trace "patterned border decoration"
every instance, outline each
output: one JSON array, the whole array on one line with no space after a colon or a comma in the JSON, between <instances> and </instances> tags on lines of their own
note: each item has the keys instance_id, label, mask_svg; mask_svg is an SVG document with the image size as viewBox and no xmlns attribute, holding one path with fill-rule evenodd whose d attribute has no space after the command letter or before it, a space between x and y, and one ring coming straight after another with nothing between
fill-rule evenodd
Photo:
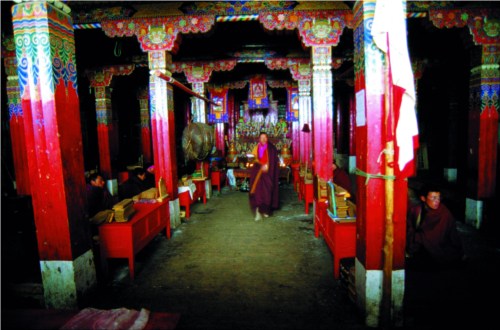
<instances>
[{"instance_id":1,"label":"patterned border decoration","mask_svg":"<svg viewBox=\"0 0 500 330\"><path fill-rule=\"evenodd\" d=\"M312 70L311 66L310 61L309 59L290 59L289 66L290 71L294 80L307 80L312 79Z\"/></svg>"},{"instance_id":2,"label":"patterned border decoration","mask_svg":"<svg viewBox=\"0 0 500 330\"><path fill-rule=\"evenodd\" d=\"M221 85L217 84L207 84L208 88L212 88L215 89L220 88L237 89L241 89L245 88L248 83L248 81L244 80L246 81L240 81L228 82Z\"/></svg>"},{"instance_id":3,"label":"patterned border decoration","mask_svg":"<svg viewBox=\"0 0 500 330\"><path fill-rule=\"evenodd\" d=\"M215 13L223 15L246 14L258 13L262 11L285 10L292 10L297 5L297 1L210 1L212 2L204 1L194 1L192 2L184 3L180 8L185 14L211 14Z\"/></svg>"},{"instance_id":4,"label":"patterned border decoration","mask_svg":"<svg viewBox=\"0 0 500 330\"><path fill-rule=\"evenodd\" d=\"M209 31L215 23L215 15L200 15L198 16L186 16L155 18L146 18L102 21L101 26L106 35L110 37L135 36L137 37L143 51L152 51L156 50L169 51L173 49L178 33L204 33Z\"/></svg>"},{"instance_id":5,"label":"patterned border decoration","mask_svg":"<svg viewBox=\"0 0 500 330\"><path fill-rule=\"evenodd\" d=\"M259 20L267 30L281 30L285 29L290 30L297 28L306 46L319 46L324 45L333 46L338 44L341 35L345 26L352 28L353 24L353 16L351 11L347 10L326 10L324 11L292 11L288 12L282 11L260 13Z\"/></svg>"},{"instance_id":6,"label":"patterned border decoration","mask_svg":"<svg viewBox=\"0 0 500 330\"><path fill-rule=\"evenodd\" d=\"M8 105L9 117L11 119L15 116L23 117L23 112L20 97L20 92L19 85L17 79L8 79L6 83L7 101Z\"/></svg>"},{"instance_id":7,"label":"patterned border decoration","mask_svg":"<svg viewBox=\"0 0 500 330\"><path fill-rule=\"evenodd\" d=\"M171 68L172 72L179 73L185 72L184 73L190 83L199 82L208 82L213 71L228 71L233 70L237 63L235 59L230 60L208 61L177 62L172 63Z\"/></svg>"},{"instance_id":8,"label":"patterned border decoration","mask_svg":"<svg viewBox=\"0 0 500 330\"><path fill-rule=\"evenodd\" d=\"M135 68L135 64L129 64L127 65L119 65L106 67L99 71L91 71L87 72L87 77L90 82L90 87L105 87L110 86L112 79L114 75L129 75L133 72Z\"/></svg>"},{"instance_id":9,"label":"patterned border decoration","mask_svg":"<svg viewBox=\"0 0 500 330\"><path fill-rule=\"evenodd\" d=\"M248 50L238 51L229 54L231 57L239 59L264 59L276 56L276 52L262 49L258 49L256 50Z\"/></svg>"},{"instance_id":10,"label":"patterned border decoration","mask_svg":"<svg viewBox=\"0 0 500 330\"><path fill-rule=\"evenodd\" d=\"M287 80L267 80L267 83L270 88L290 88L297 87L297 83Z\"/></svg>"},{"instance_id":11,"label":"patterned border decoration","mask_svg":"<svg viewBox=\"0 0 500 330\"><path fill-rule=\"evenodd\" d=\"M267 68L271 70L284 70L288 69L288 58L269 58L264 60L264 62Z\"/></svg>"},{"instance_id":12,"label":"patterned border decoration","mask_svg":"<svg viewBox=\"0 0 500 330\"><path fill-rule=\"evenodd\" d=\"M98 8L90 10L82 10L78 12L73 12L74 21L80 23L80 25L84 25L84 23L93 23L105 20L124 19L132 16L135 11L130 8L115 6L116 7L104 8Z\"/></svg>"},{"instance_id":13,"label":"patterned border decoration","mask_svg":"<svg viewBox=\"0 0 500 330\"><path fill-rule=\"evenodd\" d=\"M15 45L13 36L9 36L7 37L2 34L2 52L1 50L2 57L15 57Z\"/></svg>"},{"instance_id":14,"label":"patterned border decoration","mask_svg":"<svg viewBox=\"0 0 500 330\"><path fill-rule=\"evenodd\" d=\"M473 42L477 45L485 45L500 44L499 40L500 20L498 19L500 12L498 9L489 9L483 8L481 9L437 9L429 11L429 20L438 28L460 28L468 25L470 33L473 38Z\"/></svg>"},{"instance_id":15,"label":"patterned border decoration","mask_svg":"<svg viewBox=\"0 0 500 330\"><path fill-rule=\"evenodd\" d=\"M18 65L18 75L21 94L23 98L27 85L34 85L47 86L53 94L60 80L64 81L64 85L68 88L70 81L73 85L73 89L77 90L77 78L75 62L75 53L73 27L70 21L70 17L44 2L36 2L32 3L24 3L13 6L14 43L16 44L16 54ZM28 71L32 65L36 69L31 76L34 81L28 82L29 77ZM45 61L52 58L52 63Z\"/></svg>"},{"instance_id":16,"label":"patterned border decoration","mask_svg":"<svg viewBox=\"0 0 500 330\"><path fill-rule=\"evenodd\" d=\"M4 64L5 72L7 76L16 76L17 78L17 59L14 52L10 54L5 54L3 55L4 59Z\"/></svg>"}]
</instances>

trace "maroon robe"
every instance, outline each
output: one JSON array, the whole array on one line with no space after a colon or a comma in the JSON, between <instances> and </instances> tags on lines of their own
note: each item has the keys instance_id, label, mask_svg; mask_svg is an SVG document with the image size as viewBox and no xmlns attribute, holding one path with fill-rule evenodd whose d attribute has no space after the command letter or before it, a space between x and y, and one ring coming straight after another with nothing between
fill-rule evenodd
<instances>
[{"instance_id":1,"label":"maroon robe","mask_svg":"<svg viewBox=\"0 0 500 330\"><path fill-rule=\"evenodd\" d=\"M273 210L279 208L279 158L277 149L272 143L268 142L267 146L268 172L262 172L257 182L253 193L249 194L250 205L253 213L258 208L260 213L271 215ZM257 156L257 161L251 169L250 180L250 188L251 191L262 165L261 161Z\"/></svg>"},{"instance_id":2,"label":"maroon robe","mask_svg":"<svg viewBox=\"0 0 500 330\"><path fill-rule=\"evenodd\" d=\"M409 211L407 221L407 251L411 257L423 253L429 257L434 262L443 264L456 262L461 260L464 254L462 242L456 227L456 222L453 216L446 206L442 204L435 210L421 204L412 207ZM417 226L417 220L421 212L420 221L420 225Z\"/></svg>"}]
</instances>

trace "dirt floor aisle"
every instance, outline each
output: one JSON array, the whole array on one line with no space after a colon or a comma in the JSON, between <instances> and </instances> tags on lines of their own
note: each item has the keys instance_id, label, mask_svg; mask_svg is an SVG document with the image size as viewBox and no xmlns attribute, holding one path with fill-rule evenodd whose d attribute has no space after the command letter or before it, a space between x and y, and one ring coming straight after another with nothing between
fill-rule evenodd
<instances>
[{"instance_id":1,"label":"dirt floor aisle","mask_svg":"<svg viewBox=\"0 0 500 330\"><path fill-rule=\"evenodd\" d=\"M299 202L291 184L284 184L281 188L281 207L272 217L256 222L249 208L248 193L224 189L221 194L215 193L206 205L198 202L193 205L191 218L174 230L170 241L159 235L138 257L136 261L136 280L129 281L128 270L124 259L111 262L112 281L100 290L101 295L92 305L98 308L146 308L152 311L181 313L178 329L347 329L365 328L356 308L350 301L340 283L333 278L332 257L323 239L314 238L312 214L305 215L303 202Z\"/></svg>"}]
</instances>

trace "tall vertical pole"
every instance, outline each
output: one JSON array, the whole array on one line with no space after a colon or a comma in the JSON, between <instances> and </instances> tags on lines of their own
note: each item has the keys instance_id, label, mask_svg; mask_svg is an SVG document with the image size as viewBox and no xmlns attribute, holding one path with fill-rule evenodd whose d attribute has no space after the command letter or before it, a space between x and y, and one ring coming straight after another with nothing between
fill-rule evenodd
<instances>
[{"instance_id":1,"label":"tall vertical pole","mask_svg":"<svg viewBox=\"0 0 500 330\"><path fill-rule=\"evenodd\" d=\"M29 175L32 192L32 198L45 303L47 308L62 309L77 309L80 302L96 284L96 276L94 258L91 246L90 229L86 213L86 193L82 142L75 56L74 31L69 7L59 2L57 9L54 3L43 2L23 2L12 7L12 12L23 114ZM51 47L51 45L64 45L64 47Z\"/></svg>"},{"instance_id":2,"label":"tall vertical pole","mask_svg":"<svg viewBox=\"0 0 500 330\"><path fill-rule=\"evenodd\" d=\"M331 69L332 57L331 46L312 46L313 81L313 117L312 122L313 146L313 173L326 183L333 178L333 81Z\"/></svg>"}]
</instances>

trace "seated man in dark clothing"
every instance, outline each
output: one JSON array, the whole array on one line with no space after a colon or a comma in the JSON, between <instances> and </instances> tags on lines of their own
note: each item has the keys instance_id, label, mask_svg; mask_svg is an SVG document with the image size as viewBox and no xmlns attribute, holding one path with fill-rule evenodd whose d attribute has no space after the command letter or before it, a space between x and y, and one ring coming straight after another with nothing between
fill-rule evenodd
<instances>
[{"instance_id":1,"label":"seated man in dark clothing","mask_svg":"<svg viewBox=\"0 0 500 330\"><path fill-rule=\"evenodd\" d=\"M149 188L145 185L146 171L141 167L136 167L132 172L132 174L129 179L119 186L119 195L121 200L129 198L139 194L145 190Z\"/></svg>"},{"instance_id":2,"label":"seated man in dark clothing","mask_svg":"<svg viewBox=\"0 0 500 330\"><path fill-rule=\"evenodd\" d=\"M144 184L146 188L147 189L156 187L155 176L155 169L154 165L151 165L147 167L145 181L144 179Z\"/></svg>"},{"instance_id":3,"label":"seated man in dark clothing","mask_svg":"<svg viewBox=\"0 0 500 330\"><path fill-rule=\"evenodd\" d=\"M407 262L409 268L436 267L445 268L459 265L465 258L462 242L457 230L456 222L453 216L446 206L441 203L441 195L439 187L426 186L420 194L421 203L409 208L407 219L407 237L406 248L408 257Z\"/></svg>"},{"instance_id":4,"label":"seated man in dark clothing","mask_svg":"<svg viewBox=\"0 0 500 330\"><path fill-rule=\"evenodd\" d=\"M106 187L105 182L102 176L98 173L94 173L89 176L87 187L88 214L90 218L94 217L98 213L105 210L111 210L114 204L118 203L118 198L112 196Z\"/></svg>"}]
</instances>

